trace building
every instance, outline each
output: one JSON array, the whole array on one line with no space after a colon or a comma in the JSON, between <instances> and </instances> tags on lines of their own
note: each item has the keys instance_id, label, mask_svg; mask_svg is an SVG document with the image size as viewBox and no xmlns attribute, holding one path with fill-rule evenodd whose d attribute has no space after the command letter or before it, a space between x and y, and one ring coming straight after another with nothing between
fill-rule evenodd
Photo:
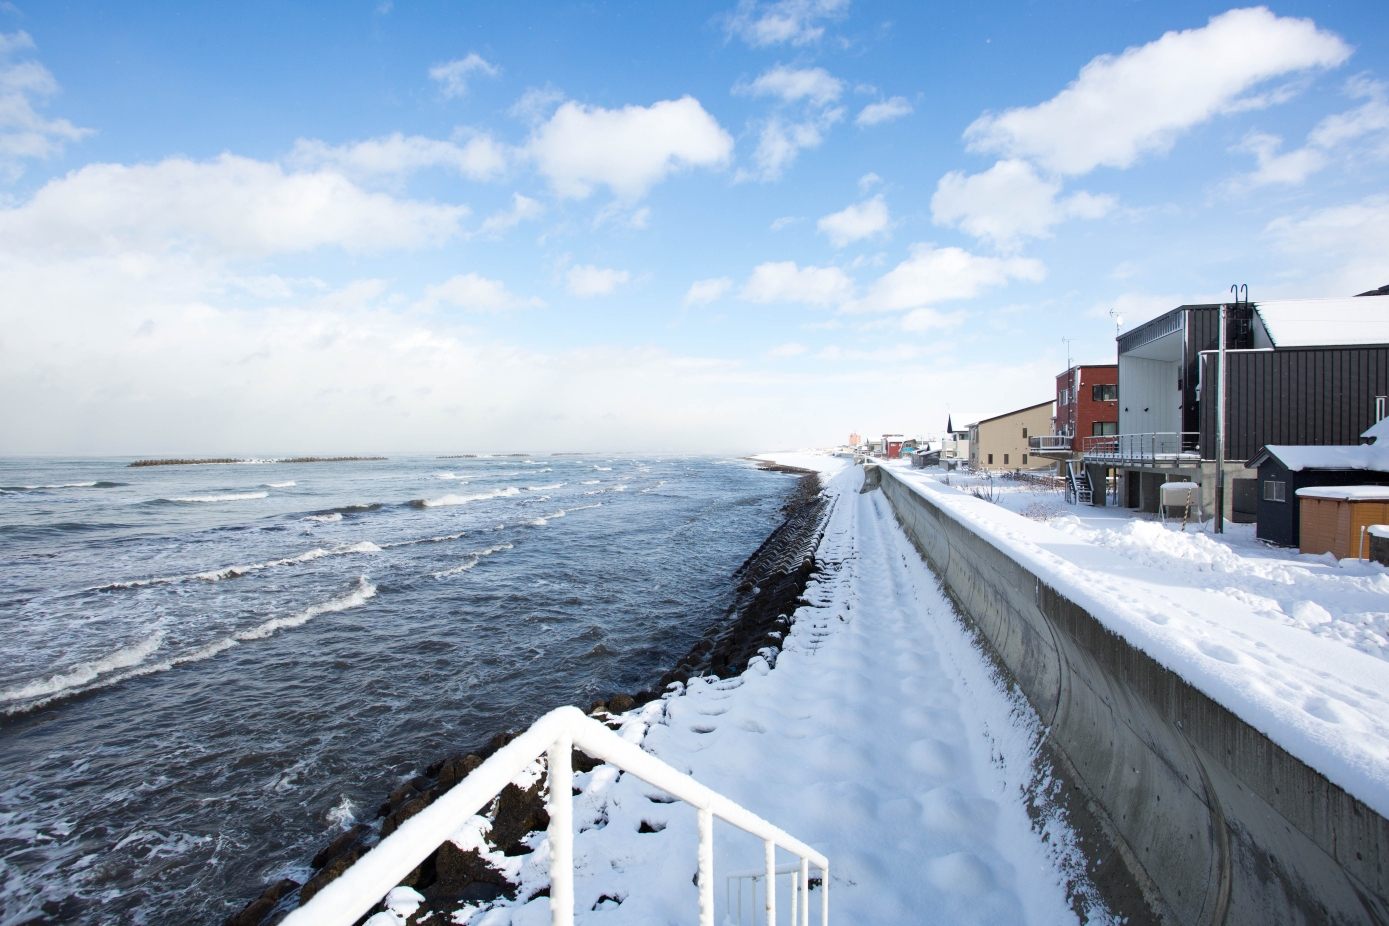
<instances>
[{"instance_id":1,"label":"building","mask_svg":"<svg viewBox=\"0 0 1389 926\"><path fill-rule=\"evenodd\" d=\"M882 444L883 448L882 453L886 459L900 459L903 443L903 434L884 434Z\"/></svg>"},{"instance_id":2,"label":"building","mask_svg":"<svg viewBox=\"0 0 1389 926\"><path fill-rule=\"evenodd\" d=\"M855 448L859 447L863 442L860 434L856 432L852 432L849 437L848 445Z\"/></svg>"},{"instance_id":3,"label":"building","mask_svg":"<svg viewBox=\"0 0 1389 926\"><path fill-rule=\"evenodd\" d=\"M1056 410L1050 434L1032 435L1029 439L1031 454L1059 462L1080 458L1082 447L1081 438L1085 436L1110 436L1118 434L1118 364L1094 365L1075 365L1056 377Z\"/></svg>"},{"instance_id":4,"label":"building","mask_svg":"<svg viewBox=\"0 0 1389 926\"><path fill-rule=\"evenodd\" d=\"M1365 444L1352 446L1266 446L1244 465L1258 473L1253 502L1257 515L1256 535L1259 539L1286 546L1299 546L1301 542L1301 507L1298 498L1301 489L1373 485L1389 487L1389 445Z\"/></svg>"},{"instance_id":5,"label":"building","mask_svg":"<svg viewBox=\"0 0 1389 926\"><path fill-rule=\"evenodd\" d=\"M1052 466L1052 461L1031 454L1029 441L1030 435L1050 433L1053 403L1049 400L969 425L969 458L971 468L993 471L1023 469L1044 469Z\"/></svg>"},{"instance_id":6,"label":"building","mask_svg":"<svg viewBox=\"0 0 1389 926\"><path fill-rule=\"evenodd\" d=\"M970 457L969 450L969 429L958 430L953 428L953 419L948 415L946 432L941 447L941 455L944 460L963 460L967 461Z\"/></svg>"},{"instance_id":7,"label":"building","mask_svg":"<svg viewBox=\"0 0 1389 926\"><path fill-rule=\"evenodd\" d=\"M1265 446L1352 445L1382 411L1389 389L1389 297L1377 294L1342 298L1229 303L1226 325L1227 365L1224 432L1224 518L1237 522L1257 519L1257 471L1245 465ZM1119 504L1156 512L1163 481L1186 479L1202 485L1202 508L1214 510L1219 376L1220 304L1182 305L1118 338L1118 435L1081 436L1084 466L1097 486L1106 467L1116 469ZM1104 504L1102 492L1093 501Z\"/></svg>"}]
</instances>

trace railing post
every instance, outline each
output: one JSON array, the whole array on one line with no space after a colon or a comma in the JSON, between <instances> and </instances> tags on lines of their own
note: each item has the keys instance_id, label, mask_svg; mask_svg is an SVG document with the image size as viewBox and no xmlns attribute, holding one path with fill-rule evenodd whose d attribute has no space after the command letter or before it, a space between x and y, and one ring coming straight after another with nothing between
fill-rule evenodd
<instances>
[{"instance_id":1,"label":"railing post","mask_svg":"<svg viewBox=\"0 0 1389 926\"><path fill-rule=\"evenodd\" d=\"M573 851L572 737L566 733L557 739L547 752L550 791L548 805L550 820L548 829L550 889L550 917L552 926L572 926L574 920Z\"/></svg>"},{"instance_id":2,"label":"railing post","mask_svg":"<svg viewBox=\"0 0 1389 926\"><path fill-rule=\"evenodd\" d=\"M801 926L809 926L809 908L810 904L809 891L809 860L805 857L801 857L801 863L800 874L801 886L804 893L803 898L804 902L802 907Z\"/></svg>"},{"instance_id":3,"label":"railing post","mask_svg":"<svg viewBox=\"0 0 1389 926\"><path fill-rule=\"evenodd\" d=\"M827 864L825 867L821 868L822 880L821 926L828 926L829 920L829 908L828 891L830 880L829 868Z\"/></svg>"},{"instance_id":4,"label":"railing post","mask_svg":"<svg viewBox=\"0 0 1389 926\"><path fill-rule=\"evenodd\" d=\"M764 846L766 870L765 905L767 926L776 926L776 901L775 844L772 840L764 840Z\"/></svg>"},{"instance_id":5,"label":"railing post","mask_svg":"<svg viewBox=\"0 0 1389 926\"><path fill-rule=\"evenodd\" d=\"M714 886L713 837L713 815L711 810L706 808L697 808L697 819L699 839L698 854L698 871L700 914L700 926L714 926Z\"/></svg>"}]
</instances>

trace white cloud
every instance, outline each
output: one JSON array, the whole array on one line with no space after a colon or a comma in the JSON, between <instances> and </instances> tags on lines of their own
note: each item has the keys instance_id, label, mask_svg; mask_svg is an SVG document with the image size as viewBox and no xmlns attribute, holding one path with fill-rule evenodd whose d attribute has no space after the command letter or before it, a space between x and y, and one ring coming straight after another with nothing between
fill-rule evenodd
<instances>
[{"instance_id":1,"label":"white cloud","mask_svg":"<svg viewBox=\"0 0 1389 926\"><path fill-rule=\"evenodd\" d=\"M509 292L501 281L484 278L475 273L456 275L443 283L427 287L421 307L430 308L444 304L473 311L488 312L499 312L519 308L545 306L544 301L538 298L522 299Z\"/></svg>"},{"instance_id":2,"label":"white cloud","mask_svg":"<svg viewBox=\"0 0 1389 926\"><path fill-rule=\"evenodd\" d=\"M905 97L897 96L884 101L867 104L854 121L861 127L872 126L908 115L913 112L913 108Z\"/></svg>"},{"instance_id":3,"label":"white cloud","mask_svg":"<svg viewBox=\"0 0 1389 926\"><path fill-rule=\"evenodd\" d=\"M35 104L56 94L60 88L52 74L37 61L10 61L13 53L34 48L34 43L27 33L21 31L11 34L0 33L0 180L13 181L23 173L23 161L61 156L65 142L75 142L93 133L92 129L78 128L66 119L46 119L35 110Z\"/></svg>"},{"instance_id":4,"label":"white cloud","mask_svg":"<svg viewBox=\"0 0 1389 926\"><path fill-rule=\"evenodd\" d=\"M601 268L591 265L581 265L570 268L566 275L568 292L579 298L590 298L595 296L611 294L618 286L627 282L630 276L629 271Z\"/></svg>"},{"instance_id":5,"label":"white cloud","mask_svg":"<svg viewBox=\"0 0 1389 926\"><path fill-rule=\"evenodd\" d=\"M882 183L882 178L874 172L870 172L860 177L857 183L859 189L861 193L866 192L874 186Z\"/></svg>"},{"instance_id":6,"label":"white cloud","mask_svg":"<svg viewBox=\"0 0 1389 926\"><path fill-rule=\"evenodd\" d=\"M963 322L966 314L962 311L950 313L943 313L931 308L920 308L910 311L901 317L900 324L902 329L909 332L920 333L932 330L943 330L956 327Z\"/></svg>"},{"instance_id":7,"label":"white cloud","mask_svg":"<svg viewBox=\"0 0 1389 926\"><path fill-rule=\"evenodd\" d=\"M779 231L783 229L799 222L804 221L804 217L792 216L784 216L773 220L769 227L773 231Z\"/></svg>"},{"instance_id":8,"label":"white cloud","mask_svg":"<svg viewBox=\"0 0 1389 926\"><path fill-rule=\"evenodd\" d=\"M481 233L485 235L496 234L514 227L523 221L536 219L546 211L542 204L519 193L513 193L513 206L508 210L499 212L487 218L482 224Z\"/></svg>"},{"instance_id":9,"label":"white cloud","mask_svg":"<svg viewBox=\"0 0 1389 926\"><path fill-rule=\"evenodd\" d=\"M551 110L565 99L564 93L548 84L545 88L528 88L510 109L509 114L516 118L533 123L541 121Z\"/></svg>"},{"instance_id":10,"label":"white cloud","mask_svg":"<svg viewBox=\"0 0 1389 926\"><path fill-rule=\"evenodd\" d=\"M817 224L818 231L828 235L835 247L841 248L856 241L884 233L890 228L890 214L883 197L880 193L871 199L848 207L841 211L822 217Z\"/></svg>"},{"instance_id":11,"label":"white cloud","mask_svg":"<svg viewBox=\"0 0 1389 926\"><path fill-rule=\"evenodd\" d=\"M1146 152L1167 150L1181 132L1223 113L1267 105L1276 98L1246 96L1258 85L1273 78L1310 69L1339 66L1351 55L1351 48L1335 34L1317 28L1311 20L1276 16L1264 7L1232 10L1214 17L1204 27L1166 34L1147 45L1129 48L1119 55L1102 55L1089 62L1067 88L1045 103L980 116L964 133L971 149L1033 159L1047 170L1062 174L1083 174L1098 166L1127 168Z\"/></svg>"},{"instance_id":12,"label":"white cloud","mask_svg":"<svg viewBox=\"0 0 1389 926\"><path fill-rule=\"evenodd\" d=\"M1001 160L987 171L972 175L952 171L941 178L931 201L933 221L939 225L958 227L976 237L990 240L1001 249L1013 251L1024 237L1047 237L1055 225L1069 218L1099 218L1115 205L1112 197L1079 192L1060 200L1061 182L1042 179L1028 162L1017 159Z\"/></svg>"},{"instance_id":13,"label":"white cloud","mask_svg":"<svg viewBox=\"0 0 1389 926\"><path fill-rule=\"evenodd\" d=\"M300 139L287 159L292 165L307 167L331 165L351 175L360 177L403 174L430 167L447 167L473 180L489 180L504 172L507 166L506 149L487 135L474 136L462 145L420 136L406 136L398 132L380 138L334 147L317 140Z\"/></svg>"},{"instance_id":14,"label":"white cloud","mask_svg":"<svg viewBox=\"0 0 1389 926\"><path fill-rule=\"evenodd\" d=\"M729 35L736 35L753 47L763 47L781 44L804 45L818 41L825 32L821 20L838 18L847 11L849 0L780 0L776 2L761 4L753 0L740 0L738 7L726 19Z\"/></svg>"},{"instance_id":15,"label":"white cloud","mask_svg":"<svg viewBox=\"0 0 1389 926\"><path fill-rule=\"evenodd\" d=\"M783 359L795 357L805 354L808 349L805 345L794 342L790 342L777 346L767 351L765 357L769 359Z\"/></svg>"},{"instance_id":16,"label":"white cloud","mask_svg":"<svg viewBox=\"0 0 1389 926\"><path fill-rule=\"evenodd\" d=\"M115 253L124 250L200 249L213 254L265 255L337 246L357 253L434 245L456 235L467 207L398 199L382 193L366 192L335 170L288 172L276 164L225 154L207 162L175 157L147 165L92 164L46 183L26 204L0 212L0 243L11 249L81 251Z\"/></svg>"},{"instance_id":17,"label":"white cloud","mask_svg":"<svg viewBox=\"0 0 1389 926\"><path fill-rule=\"evenodd\" d=\"M1389 196L1375 195L1355 203L1320 209L1300 217L1284 216L1269 223L1264 232L1296 263L1292 269L1304 269L1310 281L1302 287L1301 295L1328 296L1354 295L1389 283Z\"/></svg>"},{"instance_id":18,"label":"white cloud","mask_svg":"<svg viewBox=\"0 0 1389 926\"><path fill-rule=\"evenodd\" d=\"M897 311L929 306L938 302L971 298L988 289L1005 285L1011 280L1041 281L1045 276L1045 266L1035 259L981 257L955 247L937 248L932 245L919 243L911 246L911 256L879 279L871 286L866 296L845 306L848 311Z\"/></svg>"},{"instance_id":19,"label":"white cloud","mask_svg":"<svg viewBox=\"0 0 1389 926\"><path fill-rule=\"evenodd\" d=\"M1254 188L1272 184L1298 185L1330 163L1332 150L1368 135L1389 131L1389 89L1383 83L1357 77L1347 83L1347 94L1353 97L1368 98L1366 102L1355 109L1325 117L1309 133L1305 147L1278 154L1282 141L1280 137L1252 130L1234 150L1252 153L1256 156L1256 170L1231 182L1231 188L1238 190Z\"/></svg>"},{"instance_id":20,"label":"white cloud","mask_svg":"<svg viewBox=\"0 0 1389 926\"><path fill-rule=\"evenodd\" d=\"M549 120L538 126L528 145L528 153L561 197L586 198L596 185L607 185L619 199L637 199L672 172L692 167L717 167L726 163L733 149L733 139L694 98L687 96L677 100L660 101L648 107L632 106L612 110L586 106L572 101L562 104Z\"/></svg>"},{"instance_id":21,"label":"white cloud","mask_svg":"<svg viewBox=\"0 0 1389 926\"><path fill-rule=\"evenodd\" d=\"M836 108L813 116L801 122L789 122L777 115L772 116L762 126L758 146L754 153L753 159L758 169L756 177L767 182L777 180L794 161L801 150L819 146L824 140L825 132L843 117L843 108ZM739 179L748 179L750 175L740 172Z\"/></svg>"},{"instance_id":22,"label":"white cloud","mask_svg":"<svg viewBox=\"0 0 1389 926\"><path fill-rule=\"evenodd\" d=\"M741 298L763 304L779 302L804 303L815 305L826 305L843 303L853 296L854 283L840 268L808 266L801 268L791 261L763 263L757 266L741 291Z\"/></svg>"},{"instance_id":23,"label":"white cloud","mask_svg":"<svg viewBox=\"0 0 1389 926\"><path fill-rule=\"evenodd\" d=\"M824 106L838 99L844 90L844 83L822 68L793 69L778 65L758 76L750 85L741 83L734 86L734 92L754 96L775 96L788 104L804 100L818 106Z\"/></svg>"},{"instance_id":24,"label":"white cloud","mask_svg":"<svg viewBox=\"0 0 1389 926\"><path fill-rule=\"evenodd\" d=\"M684 306L708 304L718 299L731 289L733 285L733 280L724 277L696 281L692 284L683 301Z\"/></svg>"},{"instance_id":25,"label":"white cloud","mask_svg":"<svg viewBox=\"0 0 1389 926\"><path fill-rule=\"evenodd\" d=\"M500 75L500 69L486 61L475 53L471 53L464 58L431 67L428 73L430 77L441 85L441 91L446 98L460 97L466 94L469 75L477 71L492 77Z\"/></svg>"}]
</instances>

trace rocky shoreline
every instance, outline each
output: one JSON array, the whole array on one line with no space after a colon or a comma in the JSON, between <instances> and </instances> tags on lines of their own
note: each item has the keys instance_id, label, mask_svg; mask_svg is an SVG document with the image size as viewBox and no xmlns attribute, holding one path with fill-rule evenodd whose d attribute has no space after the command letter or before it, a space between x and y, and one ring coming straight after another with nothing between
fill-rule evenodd
<instances>
[{"instance_id":1,"label":"rocky shoreline","mask_svg":"<svg viewBox=\"0 0 1389 926\"><path fill-rule=\"evenodd\" d=\"M818 570L814 555L828 514L817 473L765 463L758 468L801 476L782 510L786 518L732 576L737 583L734 601L723 616L708 627L701 640L650 688L633 694L619 693L591 705L588 713L617 727L614 717L679 689L691 676L733 677L745 671L752 660L760 657L773 665L810 577ZM498 733L483 746L436 761L389 793L371 823L356 823L313 856L314 875L302 883L283 878L226 920L226 926L273 926L342 873L381 840L432 803L520 733ZM501 898L516 899L517 887L475 849L465 851L446 841L400 883L417 891L424 900L406 921L408 926L438 914L440 924L465 904L481 904ZM485 837L489 847L510 857L532 852L529 836L547 828L549 820L544 801L545 776L526 789L510 783L484 812L491 825ZM575 772L588 772L602 763L576 750L572 758ZM386 908L379 902L361 921Z\"/></svg>"}]
</instances>

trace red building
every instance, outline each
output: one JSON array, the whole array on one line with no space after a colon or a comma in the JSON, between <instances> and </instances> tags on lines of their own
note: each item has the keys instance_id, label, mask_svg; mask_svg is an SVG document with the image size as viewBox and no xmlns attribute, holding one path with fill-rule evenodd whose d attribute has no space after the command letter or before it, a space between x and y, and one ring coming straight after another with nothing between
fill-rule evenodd
<instances>
[{"instance_id":1,"label":"red building","mask_svg":"<svg viewBox=\"0 0 1389 926\"><path fill-rule=\"evenodd\" d=\"M1101 365L1077 365L1056 377L1056 413L1052 423L1055 436L1071 438L1068 449L1077 453L1083 450L1083 437L1118 434L1118 364Z\"/></svg>"}]
</instances>

